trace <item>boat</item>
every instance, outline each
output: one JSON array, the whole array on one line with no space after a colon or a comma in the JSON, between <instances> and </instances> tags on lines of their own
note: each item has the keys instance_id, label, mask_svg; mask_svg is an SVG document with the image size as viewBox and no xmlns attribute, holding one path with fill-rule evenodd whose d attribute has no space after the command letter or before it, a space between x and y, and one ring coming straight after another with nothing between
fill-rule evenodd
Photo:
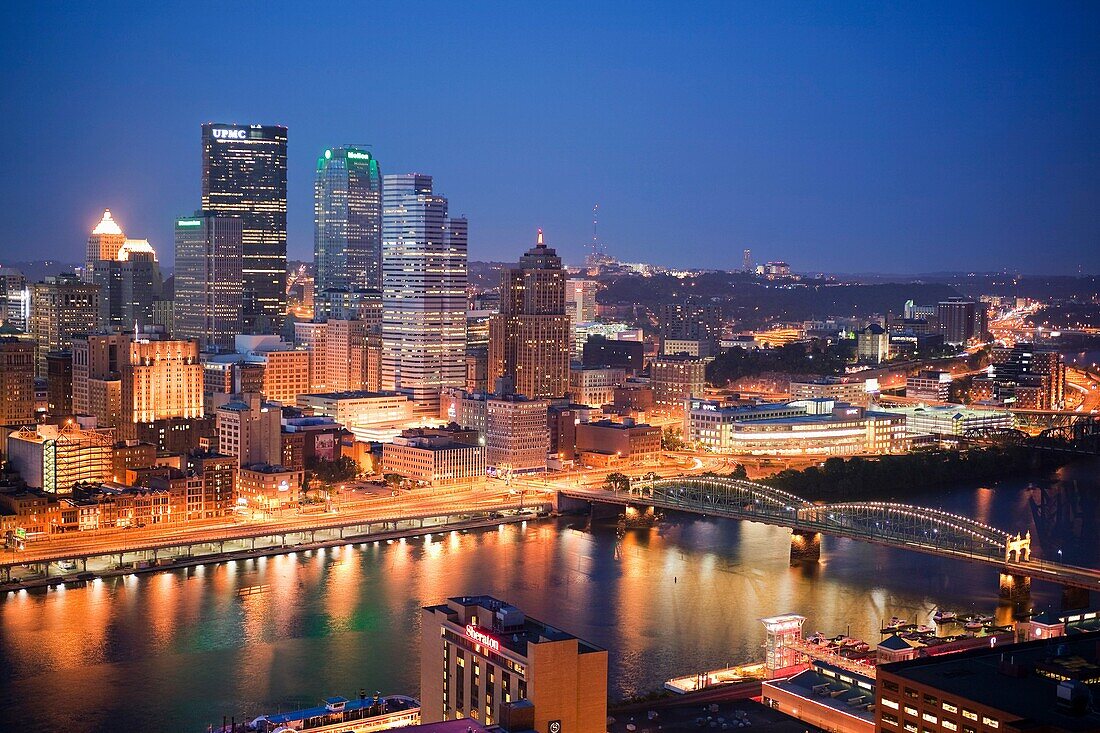
<instances>
[{"instance_id":1,"label":"boat","mask_svg":"<svg viewBox=\"0 0 1100 733\"><path fill-rule=\"evenodd\" d=\"M247 730L262 733L272 733L289 731L315 733L362 733L420 724L420 704L415 698L399 695L382 696L378 693L368 697L362 690L358 699L352 700L340 696L326 698L319 706L283 713L259 716L247 724ZM221 731L216 726L211 731Z\"/></svg>"},{"instance_id":2,"label":"boat","mask_svg":"<svg viewBox=\"0 0 1100 733\"><path fill-rule=\"evenodd\" d=\"M957 618L957 613L949 610L937 609L932 616L933 620L936 624L949 623L955 622Z\"/></svg>"},{"instance_id":3,"label":"boat","mask_svg":"<svg viewBox=\"0 0 1100 733\"><path fill-rule=\"evenodd\" d=\"M981 620L977 619L973 619L967 622L962 626L968 631L979 631L984 628L985 624Z\"/></svg>"},{"instance_id":4,"label":"boat","mask_svg":"<svg viewBox=\"0 0 1100 733\"><path fill-rule=\"evenodd\" d=\"M922 624L916 627L915 630L918 634L923 634L934 633L935 629L926 625Z\"/></svg>"}]
</instances>

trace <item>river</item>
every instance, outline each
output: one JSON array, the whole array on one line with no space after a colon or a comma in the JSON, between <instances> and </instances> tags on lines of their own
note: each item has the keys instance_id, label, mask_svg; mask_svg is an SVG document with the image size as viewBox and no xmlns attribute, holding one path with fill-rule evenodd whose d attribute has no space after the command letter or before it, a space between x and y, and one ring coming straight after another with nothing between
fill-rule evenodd
<instances>
[{"instance_id":1,"label":"river","mask_svg":"<svg viewBox=\"0 0 1100 733\"><path fill-rule=\"evenodd\" d=\"M896 615L925 621L934 607L991 612L998 603L996 574L988 568L850 541L824 538L820 564L793 568L788 563L788 532L767 525L683 516L668 516L657 528L629 531L620 539L612 523L587 527L583 519L567 518L499 529L266 558L98 581L87 586L0 596L0 719L19 731L203 731L229 714L241 718L308 705L332 694L356 695L359 689L417 695L419 608L450 595L488 593L510 600L532 615L610 649L610 696L616 699L647 693L670 677L762 658L762 616L791 612L807 615L806 632L851 633L874 643L881 620ZM1005 529L1031 529L1040 553L1090 567L1100 564L1099 462L1083 460L1035 483L1048 487L1047 507L1061 506L1036 528L1029 499L1040 497L1026 479L942 489L911 501L960 512ZM1036 608L1059 608L1060 588L1036 582L1031 597Z\"/></svg>"}]
</instances>

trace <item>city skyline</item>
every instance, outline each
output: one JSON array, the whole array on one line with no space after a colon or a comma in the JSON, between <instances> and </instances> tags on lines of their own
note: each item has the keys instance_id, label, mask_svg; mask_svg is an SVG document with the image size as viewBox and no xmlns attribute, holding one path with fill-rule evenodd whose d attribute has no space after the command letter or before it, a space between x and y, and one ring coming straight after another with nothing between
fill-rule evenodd
<instances>
[{"instance_id":1,"label":"city skyline","mask_svg":"<svg viewBox=\"0 0 1100 733\"><path fill-rule=\"evenodd\" d=\"M1088 152L1097 127L1096 36L1100 12L1085 4L1010 8L993 17L978 7L942 5L917 10L852 6L737 8L702 6L683 11L661 6L638 9L627 23L611 8L586 9L584 16L559 8L425 13L414 32L394 8L377 8L369 23L378 63L351 71L344 45L303 43L334 23L327 10L287 8L264 17L222 8L227 30L251 22L257 32L224 51L230 32L213 27L208 39L183 38L171 30L188 21L189 8L136 11L25 8L8 13L8 26L28 29L5 45L5 83L14 112L1 122L11 174L0 187L16 221L0 242L0 260L29 250L76 263L89 230L108 207L131 233L170 257L173 218L197 207L200 151L195 128L211 119L288 126L288 255L309 260L312 248L312 189L315 158L332 145L365 141L387 171L429 173L471 223L471 259L505 261L538 225L551 234L566 262L580 262L591 239L591 206L599 201L601 240L621 260L737 269L745 247L760 261L783 259L802 272L912 272L1010 269L1047 275L1097 272L1097 160ZM452 98L446 119L396 114L426 90ZM74 119L83 121L82 144L51 145ZM356 38L368 23L342 17L337 36ZM148 90L147 100L119 123L113 110L132 106L134 89ZM412 64L393 51L418 40L425 53ZM194 94L180 92L197 76L218 80ZM247 78L231 71L245 62L271 72ZM45 172L63 165L72 175L47 181ZM446 36L456 21L461 23L461 41ZM67 95L37 93L65 83Z\"/></svg>"}]
</instances>

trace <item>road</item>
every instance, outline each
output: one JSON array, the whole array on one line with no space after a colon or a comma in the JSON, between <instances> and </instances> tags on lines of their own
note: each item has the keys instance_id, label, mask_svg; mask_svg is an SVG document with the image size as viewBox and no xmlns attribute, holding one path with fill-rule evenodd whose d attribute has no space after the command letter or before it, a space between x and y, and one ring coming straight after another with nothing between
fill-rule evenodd
<instances>
[{"instance_id":1,"label":"road","mask_svg":"<svg viewBox=\"0 0 1100 733\"><path fill-rule=\"evenodd\" d=\"M518 495L506 487L492 484L481 489L453 491L416 490L394 497L387 496L349 502L330 511L315 513L295 513L264 519L235 520L230 518L175 525L160 525L133 529L90 531L57 535L45 540L29 544L24 551L4 551L0 556L0 565L32 563L48 559L120 552L145 547L222 542L225 538L300 532L359 522L378 522L438 515L452 511L456 513L488 511L505 504L515 504Z\"/></svg>"}]
</instances>

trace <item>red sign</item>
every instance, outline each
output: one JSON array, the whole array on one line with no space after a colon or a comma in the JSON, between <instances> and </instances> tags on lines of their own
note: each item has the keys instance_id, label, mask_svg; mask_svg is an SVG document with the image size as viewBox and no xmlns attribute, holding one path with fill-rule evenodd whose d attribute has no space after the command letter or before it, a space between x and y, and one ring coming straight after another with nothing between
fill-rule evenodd
<instances>
[{"instance_id":1,"label":"red sign","mask_svg":"<svg viewBox=\"0 0 1100 733\"><path fill-rule=\"evenodd\" d=\"M499 652L500 648L499 641L488 634L480 630L472 624L468 624L465 629L466 635L469 639L494 651Z\"/></svg>"}]
</instances>

